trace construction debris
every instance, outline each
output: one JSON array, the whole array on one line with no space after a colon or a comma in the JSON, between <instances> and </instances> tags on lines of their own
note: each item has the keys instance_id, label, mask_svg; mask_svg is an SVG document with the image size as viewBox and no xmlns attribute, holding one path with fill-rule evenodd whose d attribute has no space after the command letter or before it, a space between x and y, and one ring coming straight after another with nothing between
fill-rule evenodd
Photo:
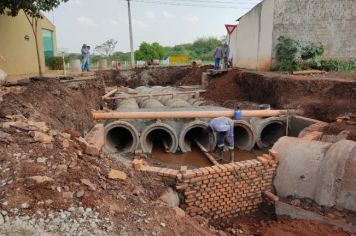
<instances>
[{"instance_id":1,"label":"construction debris","mask_svg":"<svg viewBox=\"0 0 356 236\"><path fill-rule=\"evenodd\" d=\"M196 158L196 151L200 154L207 153L204 139L192 143L191 152L180 155L164 152L169 141L158 147L152 138L153 151L152 156L137 149L131 154L103 153L105 123L94 123L90 115L92 109L110 111L111 101L107 100L106 107L102 100L105 90L104 85L106 81L118 89L108 95L113 98L115 93L128 92L128 88L119 88L120 84L125 86L130 85L120 74L119 78L98 80L74 81L64 84L54 80L39 80L28 82L27 88L8 87L0 90L0 182L0 234L8 234L18 229L28 233L72 235L173 235L246 235L294 232L298 234L312 231L316 235L346 235L345 231L319 223L278 217L278 222L274 218L275 209L264 205L266 199L268 204L276 205L281 202L327 218L339 222L336 226L352 233L355 225L354 214L338 206L328 207L306 204L307 200L299 198L285 199L272 193L272 181L284 157L274 150L265 150L254 153L238 151L238 159L248 156L248 160L232 163L216 162L214 156L210 156L213 166L205 157L201 168L196 168L186 161ZM248 99L258 103L269 103L272 108L286 109L290 111L291 107L285 107L287 100L305 96L307 101L321 99L315 91L311 94L303 90L299 80L309 80L307 75L295 80L255 76L247 79L242 83L240 79L252 74L239 70L231 70L210 80L205 97L221 105L227 101L233 112L242 99ZM335 81L326 81L332 99L343 101L327 114L307 107L304 102L292 107L305 109L316 118L322 115L328 122L332 116L334 123L312 126L309 119L296 122L291 118L291 135L303 134L302 140L308 142L335 140L330 135L343 139L353 137L353 103L348 102L349 114L340 111L344 100L343 95L333 88L344 86ZM155 72L165 78L156 84L175 83L190 71L185 67L181 74L170 78L172 72ZM151 83L155 80L145 78L141 81L137 78L130 79L130 84ZM161 152L166 153L159 158L168 158L169 168L166 160L159 161L156 154ZM324 91L322 83L315 82L317 91ZM287 93L293 97L282 101L274 93L285 98ZM146 75L135 68L135 75ZM201 81L201 72L193 80ZM178 192L166 186L175 187ZM275 112L269 110L257 112ZM270 82L277 80L282 83Z\"/></svg>"}]
</instances>

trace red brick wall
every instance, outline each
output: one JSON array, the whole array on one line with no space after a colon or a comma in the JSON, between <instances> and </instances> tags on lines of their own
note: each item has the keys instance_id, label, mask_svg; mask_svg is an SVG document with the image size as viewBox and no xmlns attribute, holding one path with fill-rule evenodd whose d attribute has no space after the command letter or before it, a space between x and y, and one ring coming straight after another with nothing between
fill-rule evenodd
<instances>
[{"instance_id":1,"label":"red brick wall","mask_svg":"<svg viewBox=\"0 0 356 236\"><path fill-rule=\"evenodd\" d=\"M141 170L147 172L153 173L165 178L175 179L176 183L176 190L184 196L184 202L180 205L190 216L199 215L212 219L250 214L256 211L262 202L263 192L272 190L272 183L276 170L277 164L277 160L272 156L264 154L264 157L260 157L256 160L252 160L208 167L190 170L186 170L182 169L181 171L163 168L144 166Z\"/></svg>"}]
</instances>

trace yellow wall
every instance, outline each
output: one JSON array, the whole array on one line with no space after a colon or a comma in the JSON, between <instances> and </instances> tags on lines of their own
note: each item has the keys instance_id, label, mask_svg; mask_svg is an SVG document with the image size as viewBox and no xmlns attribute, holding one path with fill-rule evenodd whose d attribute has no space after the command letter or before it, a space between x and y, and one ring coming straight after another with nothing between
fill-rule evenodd
<instances>
[{"instance_id":1,"label":"yellow wall","mask_svg":"<svg viewBox=\"0 0 356 236\"><path fill-rule=\"evenodd\" d=\"M0 68L10 75L17 75L38 73L37 55L36 52L35 39L30 25L28 22L24 13L20 12L18 16L12 17L4 15L0 15ZM54 53L56 53L56 45L55 26L45 17L39 21L38 32L38 37L41 60L41 64L45 71L42 35L42 29L53 31L53 41ZM29 35L30 39L29 41L24 39L25 35Z\"/></svg>"},{"instance_id":2,"label":"yellow wall","mask_svg":"<svg viewBox=\"0 0 356 236\"><path fill-rule=\"evenodd\" d=\"M182 56L170 56L169 58L169 62L172 63L185 63L189 62L189 57L185 55L180 55Z\"/></svg>"}]
</instances>

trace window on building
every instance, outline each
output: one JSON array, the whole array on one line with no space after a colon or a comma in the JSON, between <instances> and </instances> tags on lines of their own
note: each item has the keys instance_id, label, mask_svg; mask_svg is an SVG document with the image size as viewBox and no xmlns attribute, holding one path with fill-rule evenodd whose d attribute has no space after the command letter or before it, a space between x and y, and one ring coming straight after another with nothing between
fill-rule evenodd
<instances>
[{"instance_id":1,"label":"window on building","mask_svg":"<svg viewBox=\"0 0 356 236\"><path fill-rule=\"evenodd\" d=\"M42 29L43 46L44 52L45 61L45 65L48 66L48 62L49 58L53 57L54 56L53 39L53 32L49 30L45 29Z\"/></svg>"}]
</instances>

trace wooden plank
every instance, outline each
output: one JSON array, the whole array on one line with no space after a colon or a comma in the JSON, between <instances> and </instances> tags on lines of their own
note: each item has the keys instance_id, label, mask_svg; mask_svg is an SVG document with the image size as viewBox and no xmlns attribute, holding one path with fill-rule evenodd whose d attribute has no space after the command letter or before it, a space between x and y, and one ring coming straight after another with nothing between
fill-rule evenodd
<instances>
[{"instance_id":1,"label":"wooden plank","mask_svg":"<svg viewBox=\"0 0 356 236\"><path fill-rule=\"evenodd\" d=\"M194 141L200 149L212 164L217 165L219 164L216 160L205 148L198 140L194 139Z\"/></svg>"},{"instance_id":2,"label":"wooden plank","mask_svg":"<svg viewBox=\"0 0 356 236\"><path fill-rule=\"evenodd\" d=\"M195 91L191 91L175 92L165 93L147 94L142 94L132 95L124 96L108 97L104 98L107 99L124 99L135 98L146 97L163 96L169 96L185 94L192 94L197 92L199 93L203 93L207 91L205 90L197 90Z\"/></svg>"},{"instance_id":3,"label":"wooden plank","mask_svg":"<svg viewBox=\"0 0 356 236\"><path fill-rule=\"evenodd\" d=\"M324 71L316 70L304 70L302 71L293 71L293 73L291 74L296 75L304 75L317 74L321 74L325 73Z\"/></svg>"},{"instance_id":4,"label":"wooden plank","mask_svg":"<svg viewBox=\"0 0 356 236\"><path fill-rule=\"evenodd\" d=\"M107 93L103 96L102 97L103 100L105 100L109 98L110 96L118 91L118 88L115 88L115 89Z\"/></svg>"}]
</instances>

